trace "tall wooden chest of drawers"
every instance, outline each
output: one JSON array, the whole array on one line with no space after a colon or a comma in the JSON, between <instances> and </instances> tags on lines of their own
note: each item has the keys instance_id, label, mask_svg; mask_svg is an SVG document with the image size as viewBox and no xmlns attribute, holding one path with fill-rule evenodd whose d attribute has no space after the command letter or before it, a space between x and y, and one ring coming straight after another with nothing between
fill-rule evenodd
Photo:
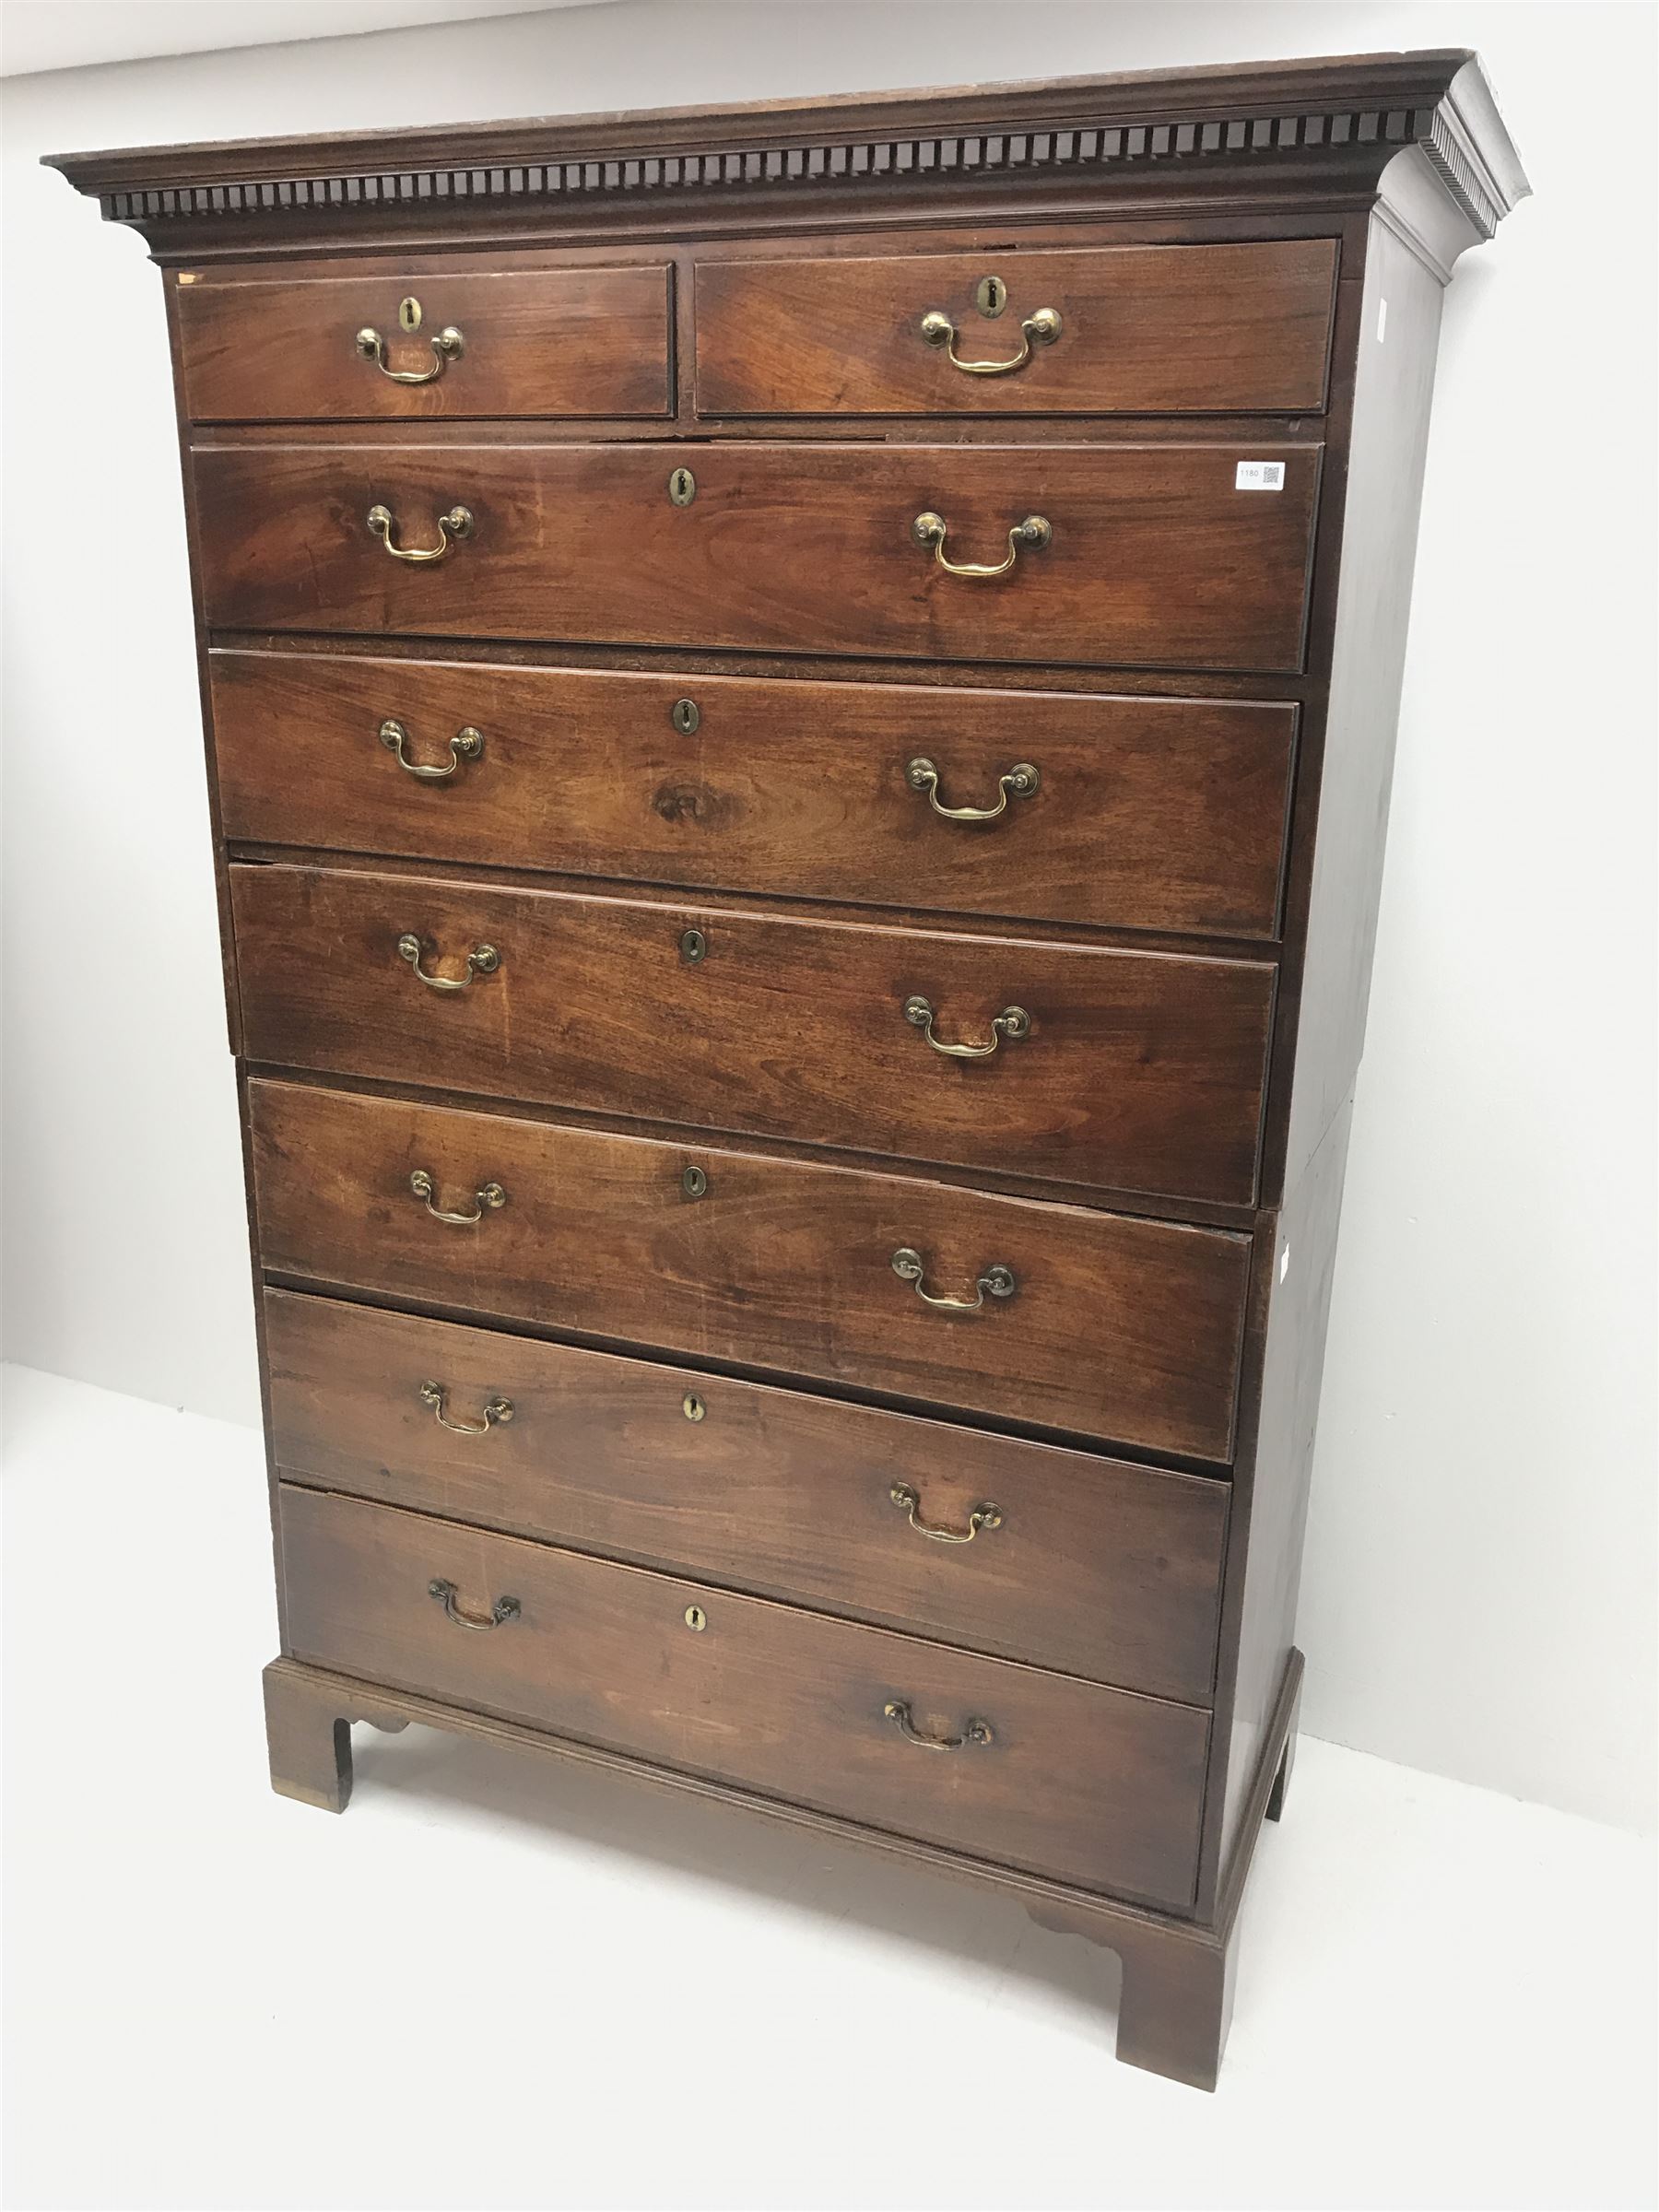
<instances>
[{"instance_id":1,"label":"tall wooden chest of drawers","mask_svg":"<svg viewBox=\"0 0 1659 2212\"><path fill-rule=\"evenodd\" d=\"M1527 187L1477 60L1439 53L828 101L75 156L57 166L147 241L168 288L215 820L230 1034L241 1071L282 1635L265 1682L273 1781L291 1797L344 1807L352 1723L433 1722L723 1798L998 1889L1124 1957L1119 2055L1202 2086L1215 2081L1248 1862L1288 1779L1301 1664L1291 1636L1350 1100L1360 1050L1441 285Z\"/></svg>"}]
</instances>

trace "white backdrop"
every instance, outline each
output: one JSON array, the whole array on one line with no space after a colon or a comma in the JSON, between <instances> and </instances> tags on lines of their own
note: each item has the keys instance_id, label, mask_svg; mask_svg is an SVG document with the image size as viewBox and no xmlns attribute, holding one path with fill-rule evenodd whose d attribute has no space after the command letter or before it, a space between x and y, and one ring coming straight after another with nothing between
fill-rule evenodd
<instances>
[{"instance_id":1,"label":"white backdrop","mask_svg":"<svg viewBox=\"0 0 1659 2212\"><path fill-rule=\"evenodd\" d=\"M41 151L1431 45L1479 44L1538 194L1462 265L1447 301L1368 1049L1359 1091L1300 1633L1310 1658L1304 1726L1387 1757L1634 1828L1653 1816L1654 795L1653 483L1653 15L1636 6L1120 6L961 1L762 6L689 1L612 6L51 73L5 84L6 677L6 1356L238 1421L258 1418L232 1072L227 1056L160 284L137 241L34 163Z\"/></svg>"}]
</instances>

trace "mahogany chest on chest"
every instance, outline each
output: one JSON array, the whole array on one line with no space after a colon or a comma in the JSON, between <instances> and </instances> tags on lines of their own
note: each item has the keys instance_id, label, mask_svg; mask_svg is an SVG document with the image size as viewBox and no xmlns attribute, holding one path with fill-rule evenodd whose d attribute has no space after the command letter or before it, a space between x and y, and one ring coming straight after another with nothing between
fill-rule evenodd
<instances>
[{"instance_id":1,"label":"mahogany chest on chest","mask_svg":"<svg viewBox=\"0 0 1659 2212\"><path fill-rule=\"evenodd\" d=\"M351 1723L432 1722L719 1796L992 1887L1124 1957L1119 2055L1208 2087L1225 2034L1233 1932L1259 1829L1280 1810L1295 1740L1297 1579L1351 1097L1362 1035L1441 285L1527 187L1477 61L1443 53L826 101L66 157L58 166L148 241L168 288L232 1036L241 1073L282 1632L265 1686L276 1788L337 1811L349 1793Z\"/></svg>"}]
</instances>

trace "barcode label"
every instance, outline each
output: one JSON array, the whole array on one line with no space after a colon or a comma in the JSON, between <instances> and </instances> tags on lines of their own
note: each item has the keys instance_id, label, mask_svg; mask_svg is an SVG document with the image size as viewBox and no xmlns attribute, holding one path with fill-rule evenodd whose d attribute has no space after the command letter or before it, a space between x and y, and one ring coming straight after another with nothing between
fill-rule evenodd
<instances>
[{"instance_id":1,"label":"barcode label","mask_svg":"<svg viewBox=\"0 0 1659 2212\"><path fill-rule=\"evenodd\" d=\"M1235 488L1278 491L1285 487L1285 465L1281 462L1254 461L1239 463L1236 469Z\"/></svg>"}]
</instances>

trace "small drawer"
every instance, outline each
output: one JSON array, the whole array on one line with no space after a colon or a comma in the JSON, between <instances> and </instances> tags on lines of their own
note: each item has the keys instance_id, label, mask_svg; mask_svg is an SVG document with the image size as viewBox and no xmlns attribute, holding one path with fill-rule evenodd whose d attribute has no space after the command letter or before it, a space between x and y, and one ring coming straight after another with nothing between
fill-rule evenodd
<instances>
[{"instance_id":1,"label":"small drawer","mask_svg":"<svg viewBox=\"0 0 1659 2212\"><path fill-rule=\"evenodd\" d=\"M381 873L257 863L229 870L245 1052L264 1064L419 1085L1122 1190L1246 1206L1253 1201L1276 974L1272 963L839 922Z\"/></svg>"},{"instance_id":2,"label":"small drawer","mask_svg":"<svg viewBox=\"0 0 1659 2212\"><path fill-rule=\"evenodd\" d=\"M437 858L617 879L1165 931L1272 938L1277 929L1296 712L1291 704L637 673L219 649L209 655L219 796L225 833L230 840Z\"/></svg>"},{"instance_id":3,"label":"small drawer","mask_svg":"<svg viewBox=\"0 0 1659 2212\"><path fill-rule=\"evenodd\" d=\"M1012 250L876 257L847 255L699 262L695 272L697 408L707 417L1004 416L1141 414L1317 413L1324 409L1337 255L1333 239L1256 243Z\"/></svg>"},{"instance_id":4,"label":"small drawer","mask_svg":"<svg viewBox=\"0 0 1659 2212\"><path fill-rule=\"evenodd\" d=\"M205 271L181 279L176 293L181 380L185 413L201 422L510 418L565 419L663 417L673 412L671 270L666 266L582 267L537 271L398 272L377 264L371 272L312 279L274 278L265 270Z\"/></svg>"},{"instance_id":5,"label":"small drawer","mask_svg":"<svg viewBox=\"0 0 1659 2212\"><path fill-rule=\"evenodd\" d=\"M273 1289L264 1297L275 1453L294 1478L379 1501L670 1570L1142 1691L1205 1704L1212 1696L1228 1485L693 1371Z\"/></svg>"},{"instance_id":6,"label":"small drawer","mask_svg":"<svg viewBox=\"0 0 1659 2212\"><path fill-rule=\"evenodd\" d=\"M1206 1712L477 1529L286 1485L279 1512L288 1650L300 1660L774 1795L990 1861L1175 1907L1193 1901L1210 1722Z\"/></svg>"},{"instance_id":7,"label":"small drawer","mask_svg":"<svg viewBox=\"0 0 1659 2212\"><path fill-rule=\"evenodd\" d=\"M956 1188L925 1180L257 1078L249 1087L249 1111L262 1265L274 1276L397 1297L467 1317L526 1322L565 1334L759 1371L1220 1464L1231 1459L1251 1241L1241 1235Z\"/></svg>"},{"instance_id":8,"label":"small drawer","mask_svg":"<svg viewBox=\"0 0 1659 2212\"><path fill-rule=\"evenodd\" d=\"M1300 668L1322 447L1316 441L1252 438L1184 443L1008 445L726 441L649 444L197 444L192 461L206 621L217 629L569 641L925 659L1283 672Z\"/></svg>"}]
</instances>

